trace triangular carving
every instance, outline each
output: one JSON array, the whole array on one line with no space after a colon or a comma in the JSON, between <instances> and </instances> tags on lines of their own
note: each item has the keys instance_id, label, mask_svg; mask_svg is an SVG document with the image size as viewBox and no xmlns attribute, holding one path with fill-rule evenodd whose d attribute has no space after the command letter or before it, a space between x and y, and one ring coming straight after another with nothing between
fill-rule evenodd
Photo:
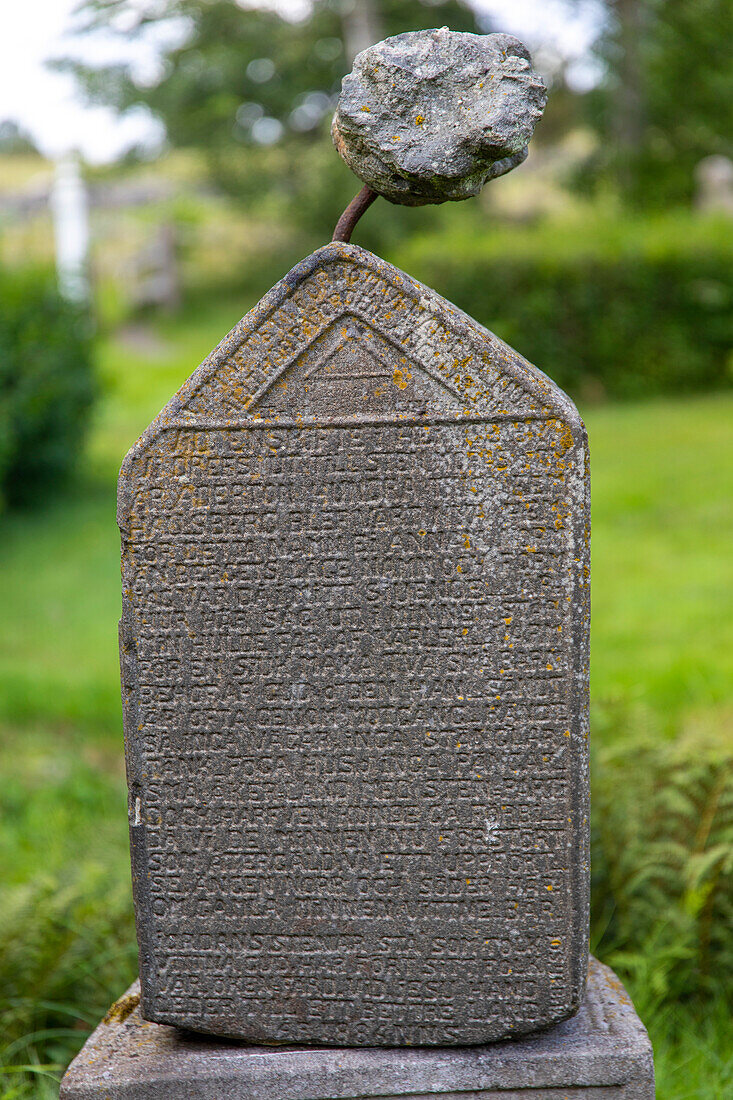
<instances>
[{"instance_id":1,"label":"triangular carving","mask_svg":"<svg viewBox=\"0 0 733 1100\"><path fill-rule=\"evenodd\" d=\"M272 381L268 381L249 403L248 410L255 418L303 417L317 419L334 417L369 416L381 417L434 414L447 411L461 413L460 396L454 388L430 376L422 367L404 354L404 350L354 314L344 313L323 331L295 361Z\"/></svg>"},{"instance_id":2,"label":"triangular carving","mask_svg":"<svg viewBox=\"0 0 733 1100\"><path fill-rule=\"evenodd\" d=\"M353 245L331 244L312 254L275 286L222 341L160 414L149 431L173 424L233 423L248 419L392 418L416 415L516 419L577 416L571 402L548 378L500 340L435 293L373 255Z\"/></svg>"}]
</instances>

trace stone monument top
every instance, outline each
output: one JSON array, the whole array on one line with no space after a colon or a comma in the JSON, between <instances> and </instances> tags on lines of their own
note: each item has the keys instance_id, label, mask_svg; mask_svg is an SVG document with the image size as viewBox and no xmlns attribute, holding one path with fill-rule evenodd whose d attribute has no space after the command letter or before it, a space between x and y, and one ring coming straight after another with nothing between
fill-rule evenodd
<instances>
[{"instance_id":1,"label":"stone monument top","mask_svg":"<svg viewBox=\"0 0 733 1100\"><path fill-rule=\"evenodd\" d=\"M532 67L529 53L519 40L507 34L481 35L449 31L445 28L399 34L373 46L356 56L353 72L345 77L332 127L333 140L344 161L371 189L397 204L418 205L463 199L476 195L486 182L511 170L526 159L530 137L547 101L544 83Z\"/></svg>"},{"instance_id":2,"label":"stone monument top","mask_svg":"<svg viewBox=\"0 0 733 1100\"><path fill-rule=\"evenodd\" d=\"M504 174L521 164L527 156L528 142L547 102L544 83L532 68L529 53L520 41L507 34L480 35L454 32L444 28L395 35L356 55L353 72L345 77L331 128L334 144L345 163L364 181L364 187L344 212L335 229L333 240L348 241L356 221L380 194L393 203L413 206L460 200L476 195L487 181Z\"/></svg>"}]
</instances>

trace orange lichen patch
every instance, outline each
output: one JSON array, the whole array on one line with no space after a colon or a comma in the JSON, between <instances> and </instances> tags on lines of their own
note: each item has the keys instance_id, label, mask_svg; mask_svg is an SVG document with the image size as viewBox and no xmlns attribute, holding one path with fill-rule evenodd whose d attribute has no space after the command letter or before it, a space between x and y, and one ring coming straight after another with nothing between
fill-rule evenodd
<instances>
[{"instance_id":1,"label":"orange lichen patch","mask_svg":"<svg viewBox=\"0 0 733 1100\"><path fill-rule=\"evenodd\" d=\"M556 529L560 529L564 528L565 524L564 522L570 513L570 506L565 502L558 501L551 505L551 509L555 514L554 525Z\"/></svg>"},{"instance_id":2,"label":"orange lichen patch","mask_svg":"<svg viewBox=\"0 0 733 1100\"><path fill-rule=\"evenodd\" d=\"M558 456L562 456L568 450L573 446L573 438L571 430L568 426L558 424L558 428L561 429L558 441L555 448Z\"/></svg>"},{"instance_id":3,"label":"orange lichen patch","mask_svg":"<svg viewBox=\"0 0 733 1100\"><path fill-rule=\"evenodd\" d=\"M627 1005L631 1003L620 981L613 975L606 972L604 976L606 986L617 994L621 1003Z\"/></svg>"},{"instance_id":4,"label":"orange lichen patch","mask_svg":"<svg viewBox=\"0 0 733 1100\"><path fill-rule=\"evenodd\" d=\"M103 1018L103 1024L110 1025L116 1022L123 1023L138 1006L141 998L139 993L125 995L117 1000L110 1008Z\"/></svg>"},{"instance_id":5,"label":"orange lichen patch","mask_svg":"<svg viewBox=\"0 0 733 1100\"><path fill-rule=\"evenodd\" d=\"M404 390L412 376L412 372L398 368L395 368L393 375L393 382L399 389Z\"/></svg>"}]
</instances>

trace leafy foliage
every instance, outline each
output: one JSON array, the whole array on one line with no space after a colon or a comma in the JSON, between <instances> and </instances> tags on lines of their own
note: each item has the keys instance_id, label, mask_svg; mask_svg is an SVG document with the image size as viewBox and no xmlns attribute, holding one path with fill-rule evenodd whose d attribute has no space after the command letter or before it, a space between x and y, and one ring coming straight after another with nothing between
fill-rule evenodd
<instances>
[{"instance_id":1,"label":"leafy foliage","mask_svg":"<svg viewBox=\"0 0 733 1100\"><path fill-rule=\"evenodd\" d=\"M5 727L0 748L0 769L5 777L0 796L0 904L4 925L0 951L0 1097L57 1098L60 1074L110 1004L132 980L137 965L129 882L124 785L117 754L90 752L87 740L62 727L51 731L26 728L21 732Z\"/></svg>"},{"instance_id":2,"label":"leafy foliage","mask_svg":"<svg viewBox=\"0 0 733 1100\"><path fill-rule=\"evenodd\" d=\"M707 220L676 212L673 216L642 220L598 216L536 226L470 234L462 227L422 236L395 251L390 257L496 332L576 396L589 397L606 395L623 398L720 387L730 383L733 340L733 303L729 275L733 261L733 245L726 221Z\"/></svg>"},{"instance_id":3,"label":"leafy foliage","mask_svg":"<svg viewBox=\"0 0 733 1100\"><path fill-rule=\"evenodd\" d=\"M593 771L593 937L600 956L631 978L640 1011L657 1012L662 1006L702 1001L731 987L733 976L733 743L724 730L707 737L695 731L675 742L623 741L596 754Z\"/></svg>"},{"instance_id":4,"label":"leafy foliage","mask_svg":"<svg viewBox=\"0 0 733 1100\"><path fill-rule=\"evenodd\" d=\"M80 449L95 392L88 321L78 309L64 300L57 290L51 276L43 272L14 270L12 274L0 271L0 494L10 503L21 501L38 491L42 483L59 480L68 473Z\"/></svg>"},{"instance_id":5,"label":"leafy foliage","mask_svg":"<svg viewBox=\"0 0 733 1100\"><path fill-rule=\"evenodd\" d=\"M25 887L2 891L5 933L0 951L0 976L3 988L0 1004L0 1023L3 1039L0 1049L0 1095L9 1095L1 1090L3 1078L18 1089L11 1096L58 1096L57 1082L69 1061L112 1002L134 978L136 963L135 939L127 884L121 875L113 881L108 871L99 866L86 866L79 875L40 875Z\"/></svg>"}]
</instances>

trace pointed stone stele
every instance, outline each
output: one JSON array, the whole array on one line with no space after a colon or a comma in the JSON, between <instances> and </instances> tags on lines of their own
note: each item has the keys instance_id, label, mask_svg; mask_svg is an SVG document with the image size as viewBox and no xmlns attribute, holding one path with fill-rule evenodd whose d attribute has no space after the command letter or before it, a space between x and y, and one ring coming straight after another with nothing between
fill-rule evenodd
<instances>
[{"instance_id":1,"label":"pointed stone stele","mask_svg":"<svg viewBox=\"0 0 733 1100\"><path fill-rule=\"evenodd\" d=\"M144 1018L253 1042L313 1043L334 1046L460 1045L516 1036L556 1023L576 1011L585 987L588 943L587 731L589 500L585 429L571 401L538 369L438 295L359 247L329 244L305 260L256 306L197 370L130 451L120 474L119 519L123 542L122 666L133 873Z\"/></svg>"},{"instance_id":2,"label":"pointed stone stele","mask_svg":"<svg viewBox=\"0 0 733 1100\"><path fill-rule=\"evenodd\" d=\"M620 982L610 970L591 959L587 993L578 1015L542 1034L473 1048L418 1049L266 1049L207 1039L143 1020L139 1012L139 987L137 983L113 1007L71 1065L61 1086L61 1100L224 1100L432 1100L586 1100L653 1100L655 1094L651 1044Z\"/></svg>"}]
</instances>

